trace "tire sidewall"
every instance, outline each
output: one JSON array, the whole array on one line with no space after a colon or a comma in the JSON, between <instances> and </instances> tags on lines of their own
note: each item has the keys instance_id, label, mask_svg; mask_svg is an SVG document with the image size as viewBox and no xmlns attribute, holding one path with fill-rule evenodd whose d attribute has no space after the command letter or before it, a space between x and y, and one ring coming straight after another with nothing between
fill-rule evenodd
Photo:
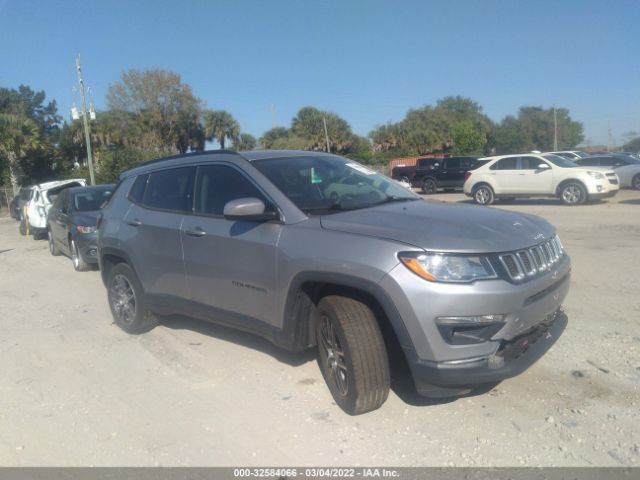
<instances>
[{"instance_id":1,"label":"tire sidewall","mask_svg":"<svg viewBox=\"0 0 640 480\"><path fill-rule=\"evenodd\" d=\"M434 179L430 178L427 178L422 181L421 189L423 194L428 195L435 194L437 191L437 184ZM432 186L430 190L427 188L428 184Z\"/></svg>"},{"instance_id":2,"label":"tire sidewall","mask_svg":"<svg viewBox=\"0 0 640 480\"><path fill-rule=\"evenodd\" d=\"M632 177L631 186L632 188L640 190L640 174L637 174Z\"/></svg>"},{"instance_id":3,"label":"tire sidewall","mask_svg":"<svg viewBox=\"0 0 640 480\"><path fill-rule=\"evenodd\" d=\"M126 332L134 334L141 333L142 329L143 318L145 313L144 293L142 287L133 270L126 263L120 263L113 267L110 272L107 284L108 304L116 325ZM112 287L114 280L117 275L123 275L127 280L131 286L134 292L136 301L136 308L134 320L129 324L121 321L118 316L113 306Z\"/></svg>"},{"instance_id":4,"label":"tire sidewall","mask_svg":"<svg viewBox=\"0 0 640 480\"><path fill-rule=\"evenodd\" d=\"M315 327L318 346L318 363L324 379L335 401L344 411L349 412L355 409L357 398L357 387L354 372L354 366L350 349L346 339L345 333L336 313L331 304L325 301L320 301L316 310L316 318ZM336 331L337 338L344 353L344 359L348 370L347 375L347 395L341 395L331 376L330 370L326 365L326 355L324 354L320 339L320 320L325 314L332 323Z\"/></svg>"},{"instance_id":5,"label":"tire sidewall","mask_svg":"<svg viewBox=\"0 0 640 480\"><path fill-rule=\"evenodd\" d=\"M560 194L561 200L565 205L572 206L583 204L587 199L587 192L585 188L580 184L576 182L570 182L562 186ZM572 203L565 201L564 194L565 190L570 187L576 187L579 189L581 197L577 202Z\"/></svg>"},{"instance_id":6,"label":"tire sidewall","mask_svg":"<svg viewBox=\"0 0 640 480\"><path fill-rule=\"evenodd\" d=\"M473 193L473 198L474 202L478 204L483 206L490 205L494 202L495 198L495 194L492 188L488 185L484 184L478 186L474 188ZM484 203L478 202L477 195L480 190L486 190L489 195L489 199Z\"/></svg>"}]
</instances>

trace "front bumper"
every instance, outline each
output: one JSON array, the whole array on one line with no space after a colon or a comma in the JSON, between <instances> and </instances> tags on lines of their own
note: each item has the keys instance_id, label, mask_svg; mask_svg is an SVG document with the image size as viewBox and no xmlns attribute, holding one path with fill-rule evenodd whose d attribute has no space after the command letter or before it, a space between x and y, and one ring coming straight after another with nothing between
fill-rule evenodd
<instances>
[{"instance_id":1,"label":"front bumper","mask_svg":"<svg viewBox=\"0 0 640 480\"><path fill-rule=\"evenodd\" d=\"M95 232L90 234L76 234L73 238L78 248L78 250L83 259L86 263L94 265L98 264L97 245L97 235Z\"/></svg>"},{"instance_id":2,"label":"front bumper","mask_svg":"<svg viewBox=\"0 0 640 480\"><path fill-rule=\"evenodd\" d=\"M613 190L608 192L602 193L590 193L589 195L589 199L592 200L597 200L614 197L618 192L620 190Z\"/></svg>"},{"instance_id":3,"label":"front bumper","mask_svg":"<svg viewBox=\"0 0 640 480\"><path fill-rule=\"evenodd\" d=\"M427 385L456 386L474 385L501 380L518 374L530 366L551 346L566 324L566 315L557 312L569 292L571 265L569 257L565 255L560 261L543 274L525 282L515 283L499 280L478 281L472 284L451 284L431 282L421 279L402 265L395 267L380 283L393 301L407 333L405 341L401 342L419 392L428 393ZM438 319L445 317L462 317L475 315L501 315L504 321L497 331L493 330L467 343L457 342L445 337L438 325ZM536 347L527 349L528 353L508 362L501 363L500 358L505 358L506 349L537 329L545 326L549 328L550 339L536 339ZM547 326L552 315L556 320Z\"/></svg>"},{"instance_id":4,"label":"front bumper","mask_svg":"<svg viewBox=\"0 0 640 480\"><path fill-rule=\"evenodd\" d=\"M432 362L421 360L416 356L415 350L404 348L410 366L416 389L419 394L429 396L434 393L434 386L439 387L460 389L464 387L472 387L481 384L498 382L518 375L527 369L545 354L562 334L568 323L568 318L562 310L557 310L533 328L509 341L503 341L495 354L489 356L460 363L452 362Z\"/></svg>"}]
</instances>

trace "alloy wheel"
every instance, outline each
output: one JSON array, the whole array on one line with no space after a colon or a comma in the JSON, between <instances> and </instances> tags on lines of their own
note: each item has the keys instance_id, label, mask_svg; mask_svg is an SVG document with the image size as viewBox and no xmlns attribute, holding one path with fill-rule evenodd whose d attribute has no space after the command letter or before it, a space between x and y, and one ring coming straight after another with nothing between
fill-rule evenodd
<instances>
[{"instance_id":1,"label":"alloy wheel","mask_svg":"<svg viewBox=\"0 0 640 480\"><path fill-rule=\"evenodd\" d=\"M330 372L330 377L340 395L346 396L348 392L348 370L345 360L345 354L340 344L334 324L328 316L324 315L320 318L320 342L324 355L325 368Z\"/></svg>"},{"instance_id":2,"label":"alloy wheel","mask_svg":"<svg viewBox=\"0 0 640 480\"><path fill-rule=\"evenodd\" d=\"M573 185L569 185L563 190L562 195L564 201L568 204L575 204L580 202L582 198L582 193L579 187Z\"/></svg>"},{"instance_id":3,"label":"alloy wheel","mask_svg":"<svg viewBox=\"0 0 640 480\"><path fill-rule=\"evenodd\" d=\"M478 204L484 205L490 202L491 198L491 192L485 187L481 187L476 191L475 198Z\"/></svg>"},{"instance_id":4,"label":"alloy wheel","mask_svg":"<svg viewBox=\"0 0 640 480\"><path fill-rule=\"evenodd\" d=\"M137 305L135 292L129 281L124 275L118 274L113 279L110 290L110 294L113 310L118 318L118 320L126 324L131 324L135 318Z\"/></svg>"},{"instance_id":5,"label":"alloy wheel","mask_svg":"<svg viewBox=\"0 0 640 480\"><path fill-rule=\"evenodd\" d=\"M632 187L635 189L640 190L640 174L636 175L635 175L632 180Z\"/></svg>"}]
</instances>

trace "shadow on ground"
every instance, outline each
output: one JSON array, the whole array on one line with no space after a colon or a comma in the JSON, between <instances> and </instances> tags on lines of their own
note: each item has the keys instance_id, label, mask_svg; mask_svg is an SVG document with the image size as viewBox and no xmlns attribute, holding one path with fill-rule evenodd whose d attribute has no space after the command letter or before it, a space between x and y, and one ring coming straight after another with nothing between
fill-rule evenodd
<instances>
[{"instance_id":1,"label":"shadow on ground","mask_svg":"<svg viewBox=\"0 0 640 480\"><path fill-rule=\"evenodd\" d=\"M188 317L177 315L161 316L161 324L166 327L175 330L189 330L225 341L234 343L238 345L256 350L269 355L281 362L296 367L315 360L315 351L311 350L300 352L290 352L278 347L267 340L259 336L213 323L192 319Z\"/></svg>"}]
</instances>

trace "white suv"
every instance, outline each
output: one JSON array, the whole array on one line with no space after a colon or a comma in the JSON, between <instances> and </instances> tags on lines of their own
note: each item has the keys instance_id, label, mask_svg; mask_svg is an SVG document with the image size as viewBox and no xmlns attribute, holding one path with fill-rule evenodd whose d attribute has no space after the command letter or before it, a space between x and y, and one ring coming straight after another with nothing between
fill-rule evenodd
<instances>
[{"instance_id":1,"label":"white suv","mask_svg":"<svg viewBox=\"0 0 640 480\"><path fill-rule=\"evenodd\" d=\"M561 156L550 154L523 154L488 157L480 160L483 164L474 170L467 172L463 189L465 194L472 197L477 204L490 205L496 198L551 197L559 197L565 204L576 205L587 201L615 196L619 189L619 180L616 174L610 170L605 171L580 167L573 162Z\"/></svg>"},{"instance_id":2,"label":"white suv","mask_svg":"<svg viewBox=\"0 0 640 480\"><path fill-rule=\"evenodd\" d=\"M47 230L47 215L50 208L57 195L64 189L76 186L86 186L86 180L82 179L71 179L69 180L54 181L39 184L32 187L31 196L28 203L23 207L24 212L21 219L20 228L20 232L24 235L32 234L35 239L45 234Z\"/></svg>"}]
</instances>

